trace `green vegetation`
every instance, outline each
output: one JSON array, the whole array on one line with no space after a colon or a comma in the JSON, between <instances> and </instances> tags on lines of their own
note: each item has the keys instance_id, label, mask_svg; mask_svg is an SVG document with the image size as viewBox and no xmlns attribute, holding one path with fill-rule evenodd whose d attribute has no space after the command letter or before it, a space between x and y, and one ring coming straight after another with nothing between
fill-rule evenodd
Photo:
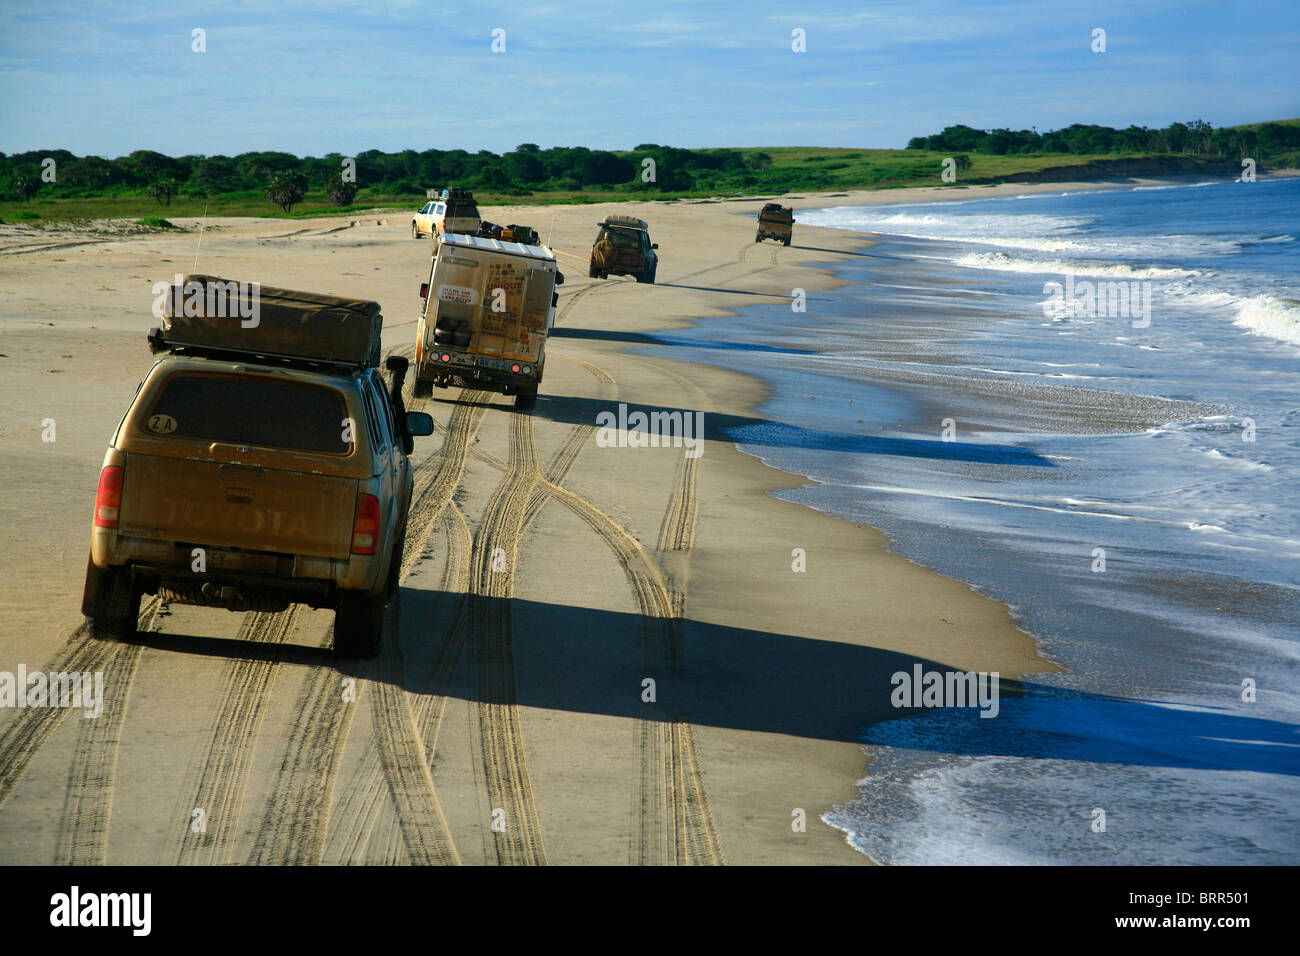
<instances>
[{"instance_id":1,"label":"green vegetation","mask_svg":"<svg viewBox=\"0 0 1300 956\"><path fill-rule=\"evenodd\" d=\"M1294 153L1300 146L1300 121L1294 120L1215 129L1201 119L1187 123L1173 123L1163 129L1132 126L1122 130L1102 126L1074 124L1064 129L1041 134L1034 130L980 130L961 125L947 127L940 134L910 140L907 148L916 150L976 152L995 155L1092 154L1144 153L1237 158L1253 157L1259 164L1280 154Z\"/></svg>"},{"instance_id":2,"label":"green vegetation","mask_svg":"<svg viewBox=\"0 0 1300 956\"><path fill-rule=\"evenodd\" d=\"M168 229L173 229L178 228L167 219L157 216L147 216L137 220L137 225L153 228Z\"/></svg>"},{"instance_id":3,"label":"green vegetation","mask_svg":"<svg viewBox=\"0 0 1300 956\"><path fill-rule=\"evenodd\" d=\"M629 151L605 151L576 147L541 148L529 143L503 154L436 149L390 153L369 150L354 156L354 167L340 154L302 158L279 152L173 158L144 149L113 160L42 149L0 158L0 216L10 219L138 218L161 203L171 216L307 216L375 209L413 209L426 200L426 189L452 185L470 187L483 204L570 203L738 195L763 195L941 184L942 161L951 157L960 173L957 186L1015 180L1174 172L1228 171L1249 155L1261 169L1300 166L1300 120L1215 129L1200 121L1157 130L1074 125L1054 132L983 130L954 125L935 135L913 139L905 150L782 147L690 149L644 143ZM48 160L54 160L54 182L47 181Z\"/></svg>"}]
</instances>

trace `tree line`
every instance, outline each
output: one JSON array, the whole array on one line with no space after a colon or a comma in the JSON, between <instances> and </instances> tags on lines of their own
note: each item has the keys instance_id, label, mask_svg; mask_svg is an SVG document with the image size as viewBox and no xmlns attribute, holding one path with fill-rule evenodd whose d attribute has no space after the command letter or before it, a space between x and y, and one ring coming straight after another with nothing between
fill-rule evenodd
<instances>
[{"instance_id":1,"label":"tree line","mask_svg":"<svg viewBox=\"0 0 1300 956\"><path fill-rule=\"evenodd\" d=\"M1189 155L1230 158L1254 157L1259 163L1276 154L1300 148L1300 126L1272 123L1216 129L1202 119L1186 123L1176 122L1162 129L1135 126L1119 129L1099 125L1073 124L1063 129L1041 133L1035 130L976 129L963 125L949 126L938 134L910 139L907 149L1003 155L1030 154L1104 154L1134 152Z\"/></svg>"},{"instance_id":2,"label":"tree line","mask_svg":"<svg viewBox=\"0 0 1300 956\"><path fill-rule=\"evenodd\" d=\"M0 156L0 199L10 201L43 198L74 198L147 194L165 206L177 194L199 199L221 195L261 195L285 209L308 190L323 189L334 205L349 205L361 188L392 196L423 196L428 188L455 184L493 193L525 195L535 191L577 191L593 189L663 192L759 185L757 174L771 167L771 157L759 150L707 149L692 150L644 143L627 153L575 147L540 148L527 142L508 152L427 149L388 153L370 149L349 158L337 153L301 158L285 152L261 151L229 156L189 155L175 158L150 150L138 150L122 157L77 156L66 150L39 150Z\"/></svg>"}]
</instances>

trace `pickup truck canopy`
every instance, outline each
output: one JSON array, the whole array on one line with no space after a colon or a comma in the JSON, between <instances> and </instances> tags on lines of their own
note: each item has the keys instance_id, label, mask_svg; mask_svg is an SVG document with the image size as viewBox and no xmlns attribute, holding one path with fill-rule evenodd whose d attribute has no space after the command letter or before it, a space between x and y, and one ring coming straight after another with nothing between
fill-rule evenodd
<instances>
[{"instance_id":1,"label":"pickup truck canopy","mask_svg":"<svg viewBox=\"0 0 1300 956\"><path fill-rule=\"evenodd\" d=\"M232 353L338 364L359 368L379 366L382 317L378 302L278 288L203 275L186 275L168 291L161 327L150 334L150 346L154 351L175 350Z\"/></svg>"}]
</instances>

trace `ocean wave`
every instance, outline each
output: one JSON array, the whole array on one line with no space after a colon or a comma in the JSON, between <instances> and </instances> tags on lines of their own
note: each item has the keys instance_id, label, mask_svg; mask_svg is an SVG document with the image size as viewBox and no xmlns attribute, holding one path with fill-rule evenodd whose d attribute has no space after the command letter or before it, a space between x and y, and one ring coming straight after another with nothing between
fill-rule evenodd
<instances>
[{"instance_id":1,"label":"ocean wave","mask_svg":"<svg viewBox=\"0 0 1300 956\"><path fill-rule=\"evenodd\" d=\"M1013 257L1003 253L970 253L951 260L962 267L1039 274L1061 274L1134 279L1185 279L1200 276L1200 272L1182 269L1156 266L1144 266L1115 263L1066 261L1057 259L1032 260Z\"/></svg>"},{"instance_id":2,"label":"ocean wave","mask_svg":"<svg viewBox=\"0 0 1300 956\"><path fill-rule=\"evenodd\" d=\"M1277 298L1265 295L1256 295L1240 301L1234 323L1255 333L1300 346L1300 301Z\"/></svg>"},{"instance_id":3,"label":"ocean wave","mask_svg":"<svg viewBox=\"0 0 1300 956\"><path fill-rule=\"evenodd\" d=\"M800 221L812 225L881 233L912 239L980 245L1047 253L1063 253L1114 260L1143 259L1218 258L1238 255L1245 247L1261 242L1286 242L1286 237L1261 237L1249 234L1217 235L1176 233L1166 234L1100 236L1093 234L1094 219L1071 216L1036 214L1003 214L977 215L940 209L883 211L878 207L843 207L802 213Z\"/></svg>"}]
</instances>

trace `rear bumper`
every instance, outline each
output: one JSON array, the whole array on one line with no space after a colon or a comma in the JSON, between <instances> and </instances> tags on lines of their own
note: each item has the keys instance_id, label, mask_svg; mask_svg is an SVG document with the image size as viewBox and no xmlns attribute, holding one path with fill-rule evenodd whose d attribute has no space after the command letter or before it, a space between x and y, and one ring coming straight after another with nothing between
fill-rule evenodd
<instances>
[{"instance_id":1,"label":"rear bumper","mask_svg":"<svg viewBox=\"0 0 1300 956\"><path fill-rule=\"evenodd\" d=\"M339 558L259 552L206 546L201 543L164 541L125 536L109 529L95 528L92 534L90 561L100 568L128 569L133 579L148 593L155 593L159 587L194 588L209 583L217 588L230 587L281 595L288 601L319 607L332 607L337 590L362 591L373 595L383 592L386 580L385 554Z\"/></svg>"},{"instance_id":2,"label":"rear bumper","mask_svg":"<svg viewBox=\"0 0 1300 956\"><path fill-rule=\"evenodd\" d=\"M425 352L426 362L417 368L415 374L419 380L442 386L451 384L482 385L510 394L521 388L532 388L541 381L541 366L535 362L497 358L467 353L460 350L435 347ZM449 356L446 362L441 360L444 355ZM515 366L519 368L518 372L513 371Z\"/></svg>"}]
</instances>

